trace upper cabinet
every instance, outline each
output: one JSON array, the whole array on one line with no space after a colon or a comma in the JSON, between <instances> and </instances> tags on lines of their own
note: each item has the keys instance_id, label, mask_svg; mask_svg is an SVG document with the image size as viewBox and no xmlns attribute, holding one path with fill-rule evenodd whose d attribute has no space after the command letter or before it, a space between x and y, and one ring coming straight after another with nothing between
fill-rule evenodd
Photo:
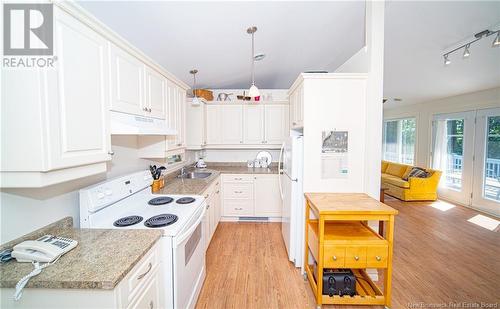
<instances>
[{"instance_id":1,"label":"upper cabinet","mask_svg":"<svg viewBox=\"0 0 500 309\"><path fill-rule=\"evenodd\" d=\"M221 133L222 144L231 145L239 144L243 144L243 105L220 105L219 107L221 111ZM210 121L210 119L207 120Z\"/></svg>"},{"instance_id":2,"label":"upper cabinet","mask_svg":"<svg viewBox=\"0 0 500 309\"><path fill-rule=\"evenodd\" d=\"M148 111L145 103L144 86L145 65L137 58L118 47L111 44L110 53L111 67L111 110L137 115L145 115Z\"/></svg>"},{"instance_id":3,"label":"upper cabinet","mask_svg":"<svg viewBox=\"0 0 500 309\"><path fill-rule=\"evenodd\" d=\"M2 98L1 179L2 187L42 187L106 171L106 163L111 157L108 110L109 106L108 43L106 39L62 10L54 8L54 54L58 59L56 69L19 69L3 70L2 87Z\"/></svg>"},{"instance_id":4,"label":"upper cabinet","mask_svg":"<svg viewBox=\"0 0 500 309\"><path fill-rule=\"evenodd\" d=\"M290 128L295 129L303 127L304 99L303 86L303 82L295 84L290 89L289 95L290 101Z\"/></svg>"},{"instance_id":5,"label":"upper cabinet","mask_svg":"<svg viewBox=\"0 0 500 309\"><path fill-rule=\"evenodd\" d=\"M188 134L188 149L198 150L203 148L232 149L279 149L284 141L289 135L289 106L286 101L280 101L273 103L206 103L204 102L199 106L188 107L187 111L188 113L187 118L191 120L196 120L189 127L196 132ZM198 125L200 121L204 122L203 126ZM200 114L204 112L204 117Z\"/></svg>"},{"instance_id":6,"label":"upper cabinet","mask_svg":"<svg viewBox=\"0 0 500 309\"><path fill-rule=\"evenodd\" d=\"M243 142L246 144L261 144L265 143L264 128L264 120L265 116L264 111L264 105L243 105Z\"/></svg>"},{"instance_id":7,"label":"upper cabinet","mask_svg":"<svg viewBox=\"0 0 500 309\"><path fill-rule=\"evenodd\" d=\"M268 105L264 106L264 113L265 117L264 126L264 131L265 131L263 140L265 144L270 144L281 145L286 139L289 135L289 105L280 104L278 105Z\"/></svg>"},{"instance_id":8,"label":"upper cabinet","mask_svg":"<svg viewBox=\"0 0 500 309\"><path fill-rule=\"evenodd\" d=\"M167 81L165 77L153 69L146 66L145 73L146 83L145 81L146 89L146 104L143 110L148 113L152 117L162 119L166 119L166 87Z\"/></svg>"}]
</instances>

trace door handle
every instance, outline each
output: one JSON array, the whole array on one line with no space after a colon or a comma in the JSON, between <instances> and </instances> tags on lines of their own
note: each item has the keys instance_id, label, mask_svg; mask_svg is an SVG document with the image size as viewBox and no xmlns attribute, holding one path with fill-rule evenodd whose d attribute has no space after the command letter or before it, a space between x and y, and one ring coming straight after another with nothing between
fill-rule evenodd
<instances>
[{"instance_id":1,"label":"door handle","mask_svg":"<svg viewBox=\"0 0 500 309\"><path fill-rule=\"evenodd\" d=\"M150 262L148 265L148 269L146 270L147 271L137 277L137 280L141 280L143 278L151 271L152 267L152 263Z\"/></svg>"}]
</instances>

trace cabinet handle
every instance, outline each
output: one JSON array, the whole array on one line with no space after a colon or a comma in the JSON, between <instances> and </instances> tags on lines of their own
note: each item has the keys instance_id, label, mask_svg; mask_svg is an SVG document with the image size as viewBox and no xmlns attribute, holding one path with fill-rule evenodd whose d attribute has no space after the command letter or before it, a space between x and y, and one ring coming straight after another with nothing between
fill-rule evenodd
<instances>
[{"instance_id":1,"label":"cabinet handle","mask_svg":"<svg viewBox=\"0 0 500 309\"><path fill-rule=\"evenodd\" d=\"M235 210L243 210L243 208L235 208Z\"/></svg>"},{"instance_id":2,"label":"cabinet handle","mask_svg":"<svg viewBox=\"0 0 500 309\"><path fill-rule=\"evenodd\" d=\"M234 178L234 180L242 180L242 178Z\"/></svg>"},{"instance_id":3,"label":"cabinet handle","mask_svg":"<svg viewBox=\"0 0 500 309\"><path fill-rule=\"evenodd\" d=\"M234 191L234 193L239 194L244 193L241 191Z\"/></svg>"},{"instance_id":4,"label":"cabinet handle","mask_svg":"<svg viewBox=\"0 0 500 309\"><path fill-rule=\"evenodd\" d=\"M293 125L296 125L298 123L294 122L293 121Z\"/></svg>"},{"instance_id":5,"label":"cabinet handle","mask_svg":"<svg viewBox=\"0 0 500 309\"><path fill-rule=\"evenodd\" d=\"M210 205L207 205L206 207L207 211L210 207Z\"/></svg>"},{"instance_id":6,"label":"cabinet handle","mask_svg":"<svg viewBox=\"0 0 500 309\"><path fill-rule=\"evenodd\" d=\"M151 262L148 264L148 268L147 271L137 277L137 280L141 280L143 278L151 271L152 267L152 263Z\"/></svg>"},{"instance_id":7,"label":"cabinet handle","mask_svg":"<svg viewBox=\"0 0 500 309\"><path fill-rule=\"evenodd\" d=\"M376 256L376 260L379 261L381 261L381 257L380 256Z\"/></svg>"},{"instance_id":8,"label":"cabinet handle","mask_svg":"<svg viewBox=\"0 0 500 309\"><path fill-rule=\"evenodd\" d=\"M240 141L240 144L244 143L242 142L244 141Z\"/></svg>"},{"instance_id":9,"label":"cabinet handle","mask_svg":"<svg viewBox=\"0 0 500 309\"><path fill-rule=\"evenodd\" d=\"M149 305L150 309L153 309L154 307L154 302L152 301L150 301Z\"/></svg>"},{"instance_id":10,"label":"cabinet handle","mask_svg":"<svg viewBox=\"0 0 500 309\"><path fill-rule=\"evenodd\" d=\"M218 190L217 189L216 194L219 194L220 191Z\"/></svg>"},{"instance_id":11,"label":"cabinet handle","mask_svg":"<svg viewBox=\"0 0 500 309\"><path fill-rule=\"evenodd\" d=\"M337 259L337 257L335 256L333 256L333 260L336 261Z\"/></svg>"},{"instance_id":12,"label":"cabinet handle","mask_svg":"<svg viewBox=\"0 0 500 309\"><path fill-rule=\"evenodd\" d=\"M151 114L152 110L150 107L148 110Z\"/></svg>"},{"instance_id":13,"label":"cabinet handle","mask_svg":"<svg viewBox=\"0 0 500 309\"><path fill-rule=\"evenodd\" d=\"M147 108L145 107L143 107L143 111L147 111Z\"/></svg>"},{"instance_id":14,"label":"cabinet handle","mask_svg":"<svg viewBox=\"0 0 500 309\"><path fill-rule=\"evenodd\" d=\"M115 154L114 151L110 150L109 152L108 150L108 154L112 156Z\"/></svg>"},{"instance_id":15,"label":"cabinet handle","mask_svg":"<svg viewBox=\"0 0 500 309\"><path fill-rule=\"evenodd\" d=\"M206 194L205 197L205 199L209 197L209 194Z\"/></svg>"},{"instance_id":16,"label":"cabinet handle","mask_svg":"<svg viewBox=\"0 0 500 309\"><path fill-rule=\"evenodd\" d=\"M354 258L357 262L359 260L359 256L355 256Z\"/></svg>"},{"instance_id":17,"label":"cabinet handle","mask_svg":"<svg viewBox=\"0 0 500 309\"><path fill-rule=\"evenodd\" d=\"M182 143L178 143L180 144L177 144L177 146L182 146Z\"/></svg>"}]
</instances>

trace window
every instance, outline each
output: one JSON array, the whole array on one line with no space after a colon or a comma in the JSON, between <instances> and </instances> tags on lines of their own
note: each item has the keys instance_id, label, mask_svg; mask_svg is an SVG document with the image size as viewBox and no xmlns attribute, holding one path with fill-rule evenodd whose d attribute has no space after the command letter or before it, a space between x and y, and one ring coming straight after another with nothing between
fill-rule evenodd
<instances>
[{"instance_id":1,"label":"window","mask_svg":"<svg viewBox=\"0 0 500 309\"><path fill-rule=\"evenodd\" d=\"M405 119L390 120L384 121L383 134L383 159L389 161L413 165L414 163L416 132L416 118L407 118Z\"/></svg>"}]
</instances>

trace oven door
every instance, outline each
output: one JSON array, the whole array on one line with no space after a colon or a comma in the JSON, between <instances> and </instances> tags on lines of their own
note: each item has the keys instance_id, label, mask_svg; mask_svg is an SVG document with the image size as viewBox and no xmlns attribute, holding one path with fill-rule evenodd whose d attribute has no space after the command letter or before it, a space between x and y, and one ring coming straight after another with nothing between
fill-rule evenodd
<instances>
[{"instance_id":1,"label":"oven door","mask_svg":"<svg viewBox=\"0 0 500 309\"><path fill-rule=\"evenodd\" d=\"M204 230L204 224L207 224L202 220L207 206L203 203L200 208L184 228L179 235L173 239L173 257L174 279L173 283L174 291L174 308L194 308L205 277L206 269L205 269Z\"/></svg>"}]
</instances>

